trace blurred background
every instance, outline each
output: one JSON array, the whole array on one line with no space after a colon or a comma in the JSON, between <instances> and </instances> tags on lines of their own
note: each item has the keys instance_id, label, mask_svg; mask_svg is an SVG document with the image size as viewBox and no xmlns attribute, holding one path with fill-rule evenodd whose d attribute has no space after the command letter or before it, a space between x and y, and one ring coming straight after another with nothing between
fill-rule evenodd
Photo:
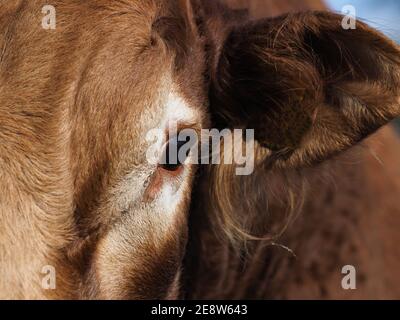
<instances>
[{"instance_id":1,"label":"blurred background","mask_svg":"<svg viewBox=\"0 0 400 320\"><path fill-rule=\"evenodd\" d=\"M396 41L400 43L400 0L324 0L332 10L341 12L343 7L347 5L352 5L356 10L356 16L365 22L384 33Z\"/></svg>"}]
</instances>

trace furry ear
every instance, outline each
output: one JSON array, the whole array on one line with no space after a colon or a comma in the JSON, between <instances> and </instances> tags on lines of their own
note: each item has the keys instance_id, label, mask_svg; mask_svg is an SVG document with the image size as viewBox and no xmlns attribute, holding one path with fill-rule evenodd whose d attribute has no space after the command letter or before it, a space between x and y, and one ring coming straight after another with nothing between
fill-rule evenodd
<instances>
[{"instance_id":1,"label":"furry ear","mask_svg":"<svg viewBox=\"0 0 400 320\"><path fill-rule=\"evenodd\" d=\"M355 144L400 114L399 100L400 82L400 50L395 44L363 23L358 22L355 30L342 29L342 16L326 12L310 12L283 16L278 18L246 23L232 28L223 42L211 74L210 100L212 113L218 127L239 128L254 128L256 138L262 146L269 149L276 155L277 163L294 166L307 165L320 161Z\"/></svg>"}]
</instances>

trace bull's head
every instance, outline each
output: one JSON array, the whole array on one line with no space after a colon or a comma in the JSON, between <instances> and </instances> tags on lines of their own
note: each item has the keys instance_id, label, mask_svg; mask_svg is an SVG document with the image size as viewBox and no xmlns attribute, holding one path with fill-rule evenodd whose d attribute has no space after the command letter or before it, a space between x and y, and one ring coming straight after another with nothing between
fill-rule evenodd
<instances>
[{"instance_id":1,"label":"bull's head","mask_svg":"<svg viewBox=\"0 0 400 320\"><path fill-rule=\"evenodd\" d=\"M76 4L72 1L53 0L59 21L56 30L51 32L40 28L37 8L42 1L33 1L18 8L0 7L0 16L13 12L14 21L8 20L9 32L0 42L5 49L0 54L0 114L1 212L3 221L13 221L13 226L0 234L1 277L12 282L0 286L1 296L40 297L43 293L36 273L45 265L54 265L58 273L57 297L110 298L172 298L178 296L188 233L188 219L190 208L204 205L191 198L192 186L201 182L195 176L197 166L192 164L194 153L177 162L151 163L146 156L153 141L146 139L146 133L158 127L164 134L154 154L159 158L176 143L168 131L170 123L176 123L177 132L188 128L198 133L202 128L255 129L255 176L268 170L311 166L354 145L399 114L400 51L391 41L359 21L355 30L343 30L340 15L324 12L299 13L258 21L246 21L214 1L161 1L157 0L125 1L98 0ZM203 169L213 171L207 188L221 191L221 185L233 184L234 165L210 165ZM211 198L216 207L230 208L229 193Z\"/></svg>"}]
</instances>

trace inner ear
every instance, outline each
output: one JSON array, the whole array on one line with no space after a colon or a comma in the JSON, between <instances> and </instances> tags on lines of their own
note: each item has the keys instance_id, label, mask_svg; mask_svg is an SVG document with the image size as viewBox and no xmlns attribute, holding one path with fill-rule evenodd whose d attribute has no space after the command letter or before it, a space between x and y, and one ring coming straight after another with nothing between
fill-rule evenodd
<instances>
[{"instance_id":1,"label":"inner ear","mask_svg":"<svg viewBox=\"0 0 400 320\"><path fill-rule=\"evenodd\" d=\"M224 42L218 62L213 73L210 97L212 115L218 127L255 129L255 137L262 146L286 155L292 155L293 161L309 163L319 161L349 147L358 142L400 114L399 102L400 68L400 52L398 47L384 36L359 21L356 30L344 30L341 25L342 16L325 12L310 12L289 15L245 24L232 28Z\"/></svg>"},{"instance_id":2,"label":"inner ear","mask_svg":"<svg viewBox=\"0 0 400 320\"><path fill-rule=\"evenodd\" d=\"M234 29L227 38L216 69L214 81L210 91L211 107L218 126L245 127L255 129L255 138L264 146L274 151L291 150L299 146L304 135L310 130L316 111L317 101L322 99L322 83L321 78L315 67L304 59L296 59L287 52L271 47L274 35L268 33L269 21L258 24L251 23L243 28Z\"/></svg>"},{"instance_id":3,"label":"inner ear","mask_svg":"<svg viewBox=\"0 0 400 320\"><path fill-rule=\"evenodd\" d=\"M369 41L363 37L359 38L357 34L353 32L354 38L351 30L326 30L323 32L316 32L306 29L304 33L304 47L312 51L315 57L320 63L321 70L325 76L332 75L342 76L341 81L352 80L378 80L382 75L382 71L379 67L379 64L372 64L369 62L379 60L379 52L374 50L374 43ZM371 38L374 36L371 33Z\"/></svg>"}]
</instances>

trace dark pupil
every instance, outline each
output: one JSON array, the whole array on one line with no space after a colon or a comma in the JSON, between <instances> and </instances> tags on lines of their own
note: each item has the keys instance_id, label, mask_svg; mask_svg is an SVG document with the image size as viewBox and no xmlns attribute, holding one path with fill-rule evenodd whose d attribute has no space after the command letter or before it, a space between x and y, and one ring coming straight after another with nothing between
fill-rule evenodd
<instances>
[{"instance_id":1,"label":"dark pupil","mask_svg":"<svg viewBox=\"0 0 400 320\"><path fill-rule=\"evenodd\" d=\"M170 139L165 150L165 163L161 165L165 169L169 171L176 171L182 164L186 159L188 156L191 150L187 150L186 154L184 154L184 158L183 159L179 159L179 152L182 147L189 141L189 137L184 141L178 141L178 137L173 137L175 138Z\"/></svg>"}]
</instances>

